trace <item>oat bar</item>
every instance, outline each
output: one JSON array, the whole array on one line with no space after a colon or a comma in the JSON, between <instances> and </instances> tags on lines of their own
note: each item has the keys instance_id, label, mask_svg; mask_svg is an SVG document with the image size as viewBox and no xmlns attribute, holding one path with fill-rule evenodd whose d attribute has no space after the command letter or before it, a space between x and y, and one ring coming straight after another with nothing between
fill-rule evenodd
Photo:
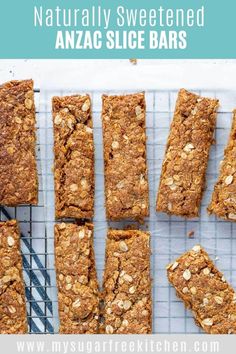
<instances>
[{"instance_id":1,"label":"oat bar","mask_svg":"<svg viewBox=\"0 0 236 354\"><path fill-rule=\"evenodd\" d=\"M214 189L211 202L208 208L210 214L214 213L219 217L233 221L236 221L236 109L233 113L233 120L231 132L228 144L225 150L224 156L224 160L222 162L219 177Z\"/></svg>"},{"instance_id":2,"label":"oat bar","mask_svg":"<svg viewBox=\"0 0 236 354\"><path fill-rule=\"evenodd\" d=\"M108 219L113 220L117 220L126 218L135 219L142 219L149 215L148 179L147 175L146 148L145 114L146 114L145 97L144 93L137 93L124 96L109 96L103 95L102 121L103 125L104 160L105 168L105 184L106 214Z\"/></svg>"},{"instance_id":3,"label":"oat bar","mask_svg":"<svg viewBox=\"0 0 236 354\"><path fill-rule=\"evenodd\" d=\"M216 120L216 112L218 105L218 100L214 99L205 98L181 89L178 96L173 120L171 126L164 159L163 164L157 200L156 210L162 212L188 218L199 216L199 209L205 184L205 179L210 147L213 142L213 136Z\"/></svg>"},{"instance_id":4,"label":"oat bar","mask_svg":"<svg viewBox=\"0 0 236 354\"><path fill-rule=\"evenodd\" d=\"M89 224L82 225L61 223L55 226L55 249L56 271L58 294L59 313L60 325L60 333L67 334L92 334L98 332L99 304L98 285L96 274L94 253L93 246L93 226Z\"/></svg>"},{"instance_id":5,"label":"oat bar","mask_svg":"<svg viewBox=\"0 0 236 354\"><path fill-rule=\"evenodd\" d=\"M54 97L52 101L53 111L54 139L54 143L55 163L54 168L55 190L55 212L57 218L84 218L89 219L93 217L94 211L94 151L91 108L90 95L78 96Z\"/></svg>"},{"instance_id":6,"label":"oat bar","mask_svg":"<svg viewBox=\"0 0 236 354\"><path fill-rule=\"evenodd\" d=\"M20 334L27 333L28 328L27 323L27 318L25 296L25 290L22 272L22 260L20 250L20 234L17 222L14 220L4 222L0 222L0 297L0 334Z\"/></svg>"},{"instance_id":7,"label":"oat bar","mask_svg":"<svg viewBox=\"0 0 236 354\"><path fill-rule=\"evenodd\" d=\"M15 206L22 204L37 204L38 200L38 183L36 163L36 156L35 152L36 144L35 122L36 124L33 86L33 80L26 80L22 81L11 81L0 86L0 205Z\"/></svg>"},{"instance_id":8,"label":"oat bar","mask_svg":"<svg viewBox=\"0 0 236 354\"><path fill-rule=\"evenodd\" d=\"M183 300L187 308L191 309L195 318L197 324L204 329L207 333L216 334L236 334L236 295L234 290L226 281L222 273L218 271L206 252L200 245L196 245L189 251L178 258L175 262L168 265L167 270L170 283L175 287L178 297Z\"/></svg>"},{"instance_id":9,"label":"oat bar","mask_svg":"<svg viewBox=\"0 0 236 354\"><path fill-rule=\"evenodd\" d=\"M146 232L134 230L109 230L107 236L105 270L103 283L104 287L103 299L104 301L104 326L103 331L108 334L144 334L151 333L152 327L152 313L151 290L150 267L150 234Z\"/></svg>"}]
</instances>

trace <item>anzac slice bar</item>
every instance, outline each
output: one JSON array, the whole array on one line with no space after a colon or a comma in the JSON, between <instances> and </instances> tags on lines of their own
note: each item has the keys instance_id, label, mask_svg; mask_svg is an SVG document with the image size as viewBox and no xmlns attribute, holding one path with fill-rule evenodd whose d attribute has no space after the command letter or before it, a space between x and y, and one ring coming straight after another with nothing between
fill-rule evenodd
<instances>
[{"instance_id":1,"label":"anzac slice bar","mask_svg":"<svg viewBox=\"0 0 236 354\"><path fill-rule=\"evenodd\" d=\"M233 120L231 132L228 144L225 150L224 154L224 158L221 165L220 174L217 182L214 189L211 202L208 208L209 214L213 213L222 218L227 220L236 221L236 109L233 114Z\"/></svg>"},{"instance_id":2,"label":"anzac slice bar","mask_svg":"<svg viewBox=\"0 0 236 354\"><path fill-rule=\"evenodd\" d=\"M37 204L38 200L38 181L36 163L36 156L35 151L36 145L35 122L36 124L33 86L33 80L26 80L22 81L11 81L0 86L0 205L15 206L22 204Z\"/></svg>"},{"instance_id":3,"label":"anzac slice bar","mask_svg":"<svg viewBox=\"0 0 236 354\"><path fill-rule=\"evenodd\" d=\"M20 334L27 333L28 329L25 296L25 290L22 272L22 260L20 250L20 234L18 226L15 220L4 222L0 222L0 297L0 334Z\"/></svg>"},{"instance_id":4,"label":"anzac slice bar","mask_svg":"<svg viewBox=\"0 0 236 354\"><path fill-rule=\"evenodd\" d=\"M152 311L151 290L150 267L150 233L136 230L110 230L107 237L105 269L103 284L104 288L103 298L104 302L104 332L108 334L144 334L151 333L152 329Z\"/></svg>"},{"instance_id":5,"label":"anzac slice bar","mask_svg":"<svg viewBox=\"0 0 236 354\"><path fill-rule=\"evenodd\" d=\"M82 226L75 224L71 224L60 223L55 226L55 250L56 272L58 292L58 299L60 326L60 333L67 334L92 334L98 332L99 304L98 284L96 274L93 244L93 228L92 224L86 224Z\"/></svg>"},{"instance_id":6,"label":"anzac slice bar","mask_svg":"<svg viewBox=\"0 0 236 354\"><path fill-rule=\"evenodd\" d=\"M55 191L55 212L57 218L82 218L89 219L93 217L94 211L94 151L93 136L90 98L88 95L82 96L76 96L54 97L52 101L53 111L54 141L54 148L55 160L54 169Z\"/></svg>"},{"instance_id":7,"label":"anzac slice bar","mask_svg":"<svg viewBox=\"0 0 236 354\"><path fill-rule=\"evenodd\" d=\"M137 93L124 96L109 96L103 95L102 121L103 125L104 160L105 168L105 186L106 214L108 219L113 220L117 220L126 218L133 219L142 219L149 214L148 179L147 174L145 118L146 110L144 93Z\"/></svg>"},{"instance_id":8,"label":"anzac slice bar","mask_svg":"<svg viewBox=\"0 0 236 354\"><path fill-rule=\"evenodd\" d=\"M156 210L162 212L188 218L197 217L199 213L199 209L205 184L205 177L208 161L210 147L213 141L213 136L216 120L216 112L218 105L218 100L214 99L205 98L181 89L178 95L174 116L171 126L164 159L163 163L157 200Z\"/></svg>"},{"instance_id":9,"label":"anzac slice bar","mask_svg":"<svg viewBox=\"0 0 236 354\"><path fill-rule=\"evenodd\" d=\"M236 295L234 290L226 281L222 273L218 271L214 264L209 257L209 256L200 245L196 245L189 251L181 256L174 262L168 265L167 270L169 281L175 287L178 297L183 300L187 308L191 309L195 318L197 324L203 328L207 333L216 334L236 334Z\"/></svg>"}]
</instances>

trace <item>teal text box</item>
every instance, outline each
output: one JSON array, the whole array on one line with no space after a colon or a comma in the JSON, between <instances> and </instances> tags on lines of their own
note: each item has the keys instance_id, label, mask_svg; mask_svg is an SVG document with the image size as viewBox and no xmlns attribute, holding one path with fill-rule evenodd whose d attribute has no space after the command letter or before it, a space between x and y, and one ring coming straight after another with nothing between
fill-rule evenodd
<instances>
[{"instance_id":1,"label":"teal text box","mask_svg":"<svg viewBox=\"0 0 236 354\"><path fill-rule=\"evenodd\" d=\"M79 58L83 59L120 58L200 58L228 59L236 58L235 33L235 26L236 0L147 0L148 1L140 0L102 0L98 1L84 0L22 0L18 1L8 0L0 3L0 58ZM146 44L148 42L149 30L164 31L182 30L187 32L187 47L184 49L150 49L147 44L144 49L107 49L104 40L100 49L55 49L55 44L57 31L72 31L76 30L81 31L87 30L92 33L99 29L104 39L106 35L106 30L97 26L83 27L79 25L76 27L38 27L34 27L34 7L41 8L39 7L54 9L58 6L64 9L89 9L91 14L93 7L101 6L102 9L111 9L111 16L108 30L116 30L123 31L138 30L145 31ZM179 28L175 27L151 27L148 25L144 27L140 26L131 27L125 26L120 29L117 25L117 17L116 10L118 6L123 6L127 9L139 9L144 8L148 10L152 8L157 9L161 6L165 9L169 8L176 9L191 9L196 10L204 6L205 20L204 28L196 26Z\"/></svg>"}]
</instances>

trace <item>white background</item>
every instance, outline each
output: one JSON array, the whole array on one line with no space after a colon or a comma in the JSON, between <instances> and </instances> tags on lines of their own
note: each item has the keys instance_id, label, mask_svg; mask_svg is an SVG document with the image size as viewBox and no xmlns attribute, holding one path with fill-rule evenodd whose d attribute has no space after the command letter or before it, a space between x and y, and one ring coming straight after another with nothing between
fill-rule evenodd
<instances>
[{"instance_id":1,"label":"white background","mask_svg":"<svg viewBox=\"0 0 236 354\"><path fill-rule=\"evenodd\" d=\"M132 89L137 88L148 89L178 89L181 87L185 87L189 89L198 87L211 88L233 89L236 88L236 60L138 60L138 65L133 65L127 60L0 60L0 81L3 82L12 79L19 79L30 78L34 79L36 87L47 80L47 85L53 86L58 84L61 78L68 76L68 82L73 81L78 89L122 89L126 88ZM72 74L73 80L70 79Z\"/></svg>"}]
</instances>

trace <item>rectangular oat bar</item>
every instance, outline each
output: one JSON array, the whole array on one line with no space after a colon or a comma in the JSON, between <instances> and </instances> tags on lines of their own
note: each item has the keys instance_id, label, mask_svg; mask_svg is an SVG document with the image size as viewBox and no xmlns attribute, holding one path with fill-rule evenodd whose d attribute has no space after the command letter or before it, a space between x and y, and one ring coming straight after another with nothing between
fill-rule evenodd
<instances>
[{"instance_id":1,"label":"rectangular oat bar","mask_svg":"<svg viewBox=\"0 0 236 354\"><path fill-rule=\"evenodd\" d=\"M145 116L146 112L145 97L144 93L138 93L122 96L111 96L103 95L102 99L103 103L102 114L104 151L105 177L105 186L106 214L108 219L113 220L117 220L126 218L135 219L142 219L149 215L148 177L147 174L146 149L146 137Z\"/></svg>"},{"instance_id":2,"label":"rectangular oat bar","mask_svg":"<svg viewBox=\"0 0 236 354\"><path fill-rule=\"evenodd\" d=\"M181 256L174 262L167 266L168 277L171 284L175 287L178 297L184 302L186 307L192 310L196 323L208 333L215 334L236 334L236 295L234 290L226 281L222 273L216 267L204 249L200 245L196 245L192 249Z\"/></svg>"},{"instance_id":3,"label":"rectangular oat bar","mask_svg":"<svg viewBox=\"0 0 236 354\"><path fill-rule=\"evenodd\" d=\"M205 98L182 89L180 89L178 96L174 116L171 126L166 149L165 157L163 162L156 207L157 211L184 217L189 218L198 216L200 205L205 184L205 176L207 167L210 148L212 143L216 120L216 112L218 105L218 100L215 99Z\"/></svg>"},{"instance_id":4,"label":"rectangular oat bar","mask_svg":"<svg viewBox=\"0 0 236 354\"><path fill-rule=\"evenodd\" d=\"M215 185L213 193L211 202L208 208L208 212L211 214L214 213L219 217L227 220L236 221L236 109L233 113L233 121L230 135L228 143L224 153L224 158L221 165L219 178Z\"/></svg>"},{"instance_id":5,"label":"rectangular oat bar","mask_svg":"<svg viewBox=\"0 0 236 354\"><path fill-rule=\"evenodd\" d=\"M98 332L99 306L98 284L96 274L94 253L93 246L93 224L87 224L80 226L76 224L72 224L60 223L55 226L55 257L56 273L58 292L58 299L60 326L60 333L67 334L92 334Z\"/></svg>"},{"instance_id":6,"label":"rectangular oat bar","mask_svg":"<svg viewBox=\"0 0 236 354\"><path fill-rule=\"evenodd\" d=\"M103 331L108 334L144 334L151 333L152 329L152 310L151 289L150 266L150 236L149 232L134 230L109 230L107 238L106 249L105 269L103 282L104 286L103 301L104 299L104 326Z\"/></svg>"},{"instance_id":7,"label":"rectangular oat bar","mask_svg":"<svg viewBox=\"0 0 236 354\"><path fill-rule=\"evenodd\" d=\"M94 149L92 123L90 95L78 96L54 97L52 101L54 136L54 148L55 160L54 169L55 191L55 213L57 218L82 218L89 219L93 217L94 213Z\"/></svg>"},{"instance_id":8,"label":"rectangular oat bar","mask_svg":"<svg viewBox=\"0 0 236 354\"><path fill-rule=\"evenodd\" d=\"M0 222L0 258L1 262L0 267L0 334L23 334L28 332L25 296L25 290L22 272L22 261L20 249L20 234L17 222L14 220L10 220L12 221Z\"/></svg>"},{"instance_id":9,"label":"rectangular oat bar","mask_svg":"<svg viewBox=\"0 0 236 354\"><path fill-rule=\"evenodd\" d=\"M25 80L21 81L10 81L0 86L0 205L15 206L22 204L37 204L38 200L38 183L35 147L36 149L36 130L35 125L36 121L34 99L33 84L33 80Z\"/></svg>"}]
</instances>

